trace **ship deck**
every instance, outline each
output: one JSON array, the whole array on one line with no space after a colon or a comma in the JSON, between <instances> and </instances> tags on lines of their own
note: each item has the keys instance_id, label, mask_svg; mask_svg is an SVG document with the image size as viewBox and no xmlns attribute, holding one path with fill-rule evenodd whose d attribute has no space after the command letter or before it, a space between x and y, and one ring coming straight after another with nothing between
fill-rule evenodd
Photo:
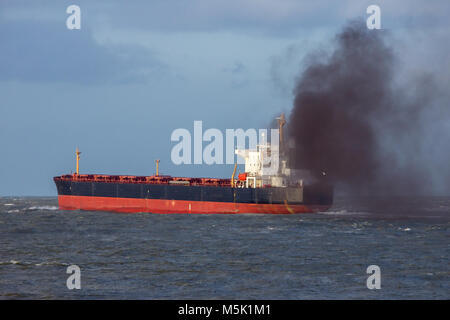
<instances>
[{"instance_id":1,"label":"ship deck","mask_svg":"<svg viewBox=\"0 0 450 320\"><path fill-rule=\"evenodd\" d=\"M88 174L71 174L69 175L64 175L53 178L56 181L90 182L119 183L148 184L178 184L180 185L187 184L191 186L206 186L231 187L231 179L215 178L180 177L174 177L166 175L141 176L123 175Z\"/></svg>"}]
</instances>

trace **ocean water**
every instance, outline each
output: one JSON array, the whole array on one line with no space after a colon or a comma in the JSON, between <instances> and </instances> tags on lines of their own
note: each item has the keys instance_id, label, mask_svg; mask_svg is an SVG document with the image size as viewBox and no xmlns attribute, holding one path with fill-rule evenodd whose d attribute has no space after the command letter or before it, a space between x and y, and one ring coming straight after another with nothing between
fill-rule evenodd
<instances>
[{"instance_id":1,"label":"ocean water","mask_svg":"<svg viewBox=\"0 0 450 320\"><path fill-rule=\"evenodd\" d=\"M59 211L56 198L9 198L0 198L0 299L450 299L449 241L450 211L450 198L398 198L384 199L338 198L330 211L316 214L276 215L187 215L123 214L103 212ZM66 285L68 265L79 265L81 272L81 290L69 290ZM369 290L365 284L369 275L365 272L369 265L379 265L381 273L381 289Z\"/></svg>"}]
</instances>

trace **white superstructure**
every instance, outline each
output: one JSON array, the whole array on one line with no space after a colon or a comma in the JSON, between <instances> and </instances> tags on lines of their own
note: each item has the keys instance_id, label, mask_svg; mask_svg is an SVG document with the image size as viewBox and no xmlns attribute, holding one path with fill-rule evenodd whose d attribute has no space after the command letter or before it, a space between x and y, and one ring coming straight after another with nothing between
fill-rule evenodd
<instances>
[{"instance_id":1,"label":"white superstructure","mask_svg":"<svg viewBox=\"0 0 450 320\"><path fill-rule=\"evenodd\" d=\"M290 185L303 185L303 179L298 178L298 170L294 170L287 167L287 162L280 154L279 147L267 143L265 144L257 145L256 149L236 149L235 153L244 159L245 163L245 173L240 175L237 186L246 187L263 187L267 186L278 187L286 187ZM245 176L245 182L243 179Z\"/></svg>"}]
</instances>

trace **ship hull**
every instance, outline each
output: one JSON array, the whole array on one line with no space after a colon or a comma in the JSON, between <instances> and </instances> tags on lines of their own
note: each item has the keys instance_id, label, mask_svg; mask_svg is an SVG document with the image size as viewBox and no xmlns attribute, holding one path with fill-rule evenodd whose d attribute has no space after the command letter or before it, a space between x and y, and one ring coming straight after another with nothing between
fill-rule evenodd
<instances>
[{"instance_id":1,"label":"ship hull","mask_svg":"<svg viewBox=\"0 0 450 320\"><path fill-rule=\"evenodd\" d=\"M169 200L161 199L112 198L108 197L78 196L64 195L58 195L59 206L61 210L77 210L100 211L105 211L127 213L137 213L141 212L167 214L176 213L183 214L240 214L244 213L277 214L310 213L325 211L331 206L327 205L315 205L291 204L287 203L281 204L265 204L243 203L224 202L202 201Z\"/></svg>"},{"instance_id":2,"label":"ship hull","mask_svg":"<svg viewBox=\"0 0 450 320\"><path fill-rule=\"evenodd\" d=\"M62 210L108 211L130 213L139 212L162 213L198 213L210 214L219 213L228 214L251 213L283 214L302 213L310 213L327 210L331 206L333 198L333 189L327 185L317 185L301 187L238 188L233 188L228 186L182 185L139 183L98 182L91 178L87 178L83 181L78 177L64 176L53 178L57 187L59 206Z\"/></svg>"}]
</instances>

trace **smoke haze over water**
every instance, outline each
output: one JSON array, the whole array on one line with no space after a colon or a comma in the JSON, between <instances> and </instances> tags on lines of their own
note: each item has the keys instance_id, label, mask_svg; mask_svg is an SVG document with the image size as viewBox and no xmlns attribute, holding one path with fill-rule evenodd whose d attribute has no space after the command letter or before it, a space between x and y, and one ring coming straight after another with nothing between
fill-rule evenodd
<instances>
[{"instance_id":1,"label":"smoke haze over water","mask_svg":"<svg viewBox=\"0 0 450 320\"><path fill-rule=\"evenodd\" d=\"M433 76L428 74L407 78L398 76L401 59L395 53L395 43L386 30L368 30L364 22L354 21L348 23L336 37L331 52L318 51L308 56L306 64L295 85L293 109L288 120L290 135L295 144L292 156L295 160L296 167L310 169L317 175L325 173L342 190L355 194L401 195L410 194L448 194L450 190L450 155L448 122L450 118L448 96L442 93Z\"/></svg>"}]
</instances>

